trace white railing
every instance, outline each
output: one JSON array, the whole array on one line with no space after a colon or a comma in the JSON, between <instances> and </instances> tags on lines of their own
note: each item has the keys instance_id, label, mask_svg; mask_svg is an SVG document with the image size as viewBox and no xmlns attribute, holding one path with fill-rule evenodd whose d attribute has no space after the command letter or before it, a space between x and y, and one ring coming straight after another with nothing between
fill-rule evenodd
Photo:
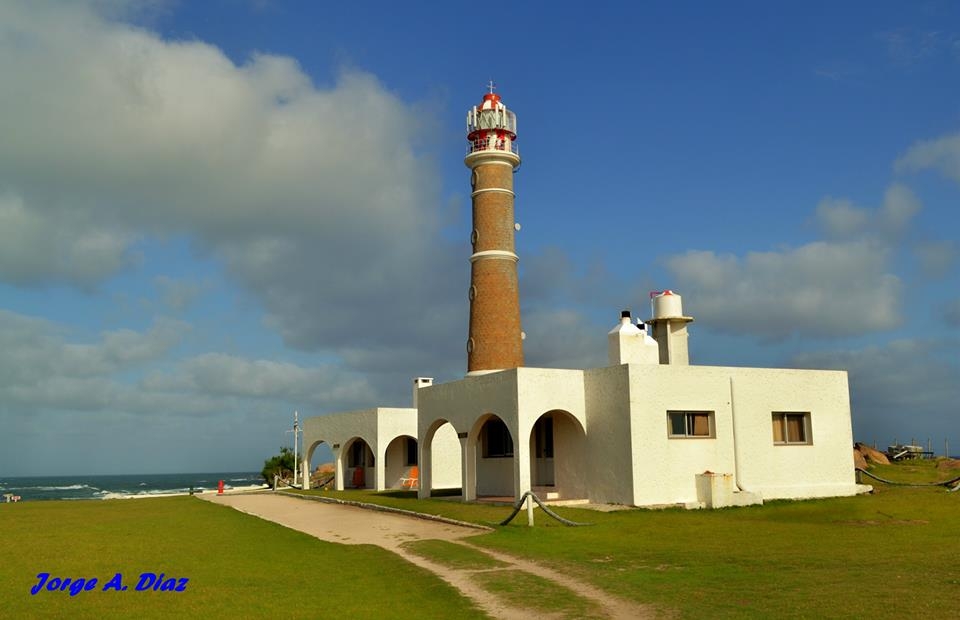
<instances>
[{"instance_id":1,"label":"white railing","mask_svg":"<svg viewBox=\"0 0 960 620\"><path fill-rule=\"evenodd\" d=\"M485 139L477 139L469 142L467 149L467 154L484 151L506 151L508 150L514 154L519 155L519 151L515 142L510 141L508 145L506 140L496 138L496 136L491 136Z\"/></svg>"}]
</instances>

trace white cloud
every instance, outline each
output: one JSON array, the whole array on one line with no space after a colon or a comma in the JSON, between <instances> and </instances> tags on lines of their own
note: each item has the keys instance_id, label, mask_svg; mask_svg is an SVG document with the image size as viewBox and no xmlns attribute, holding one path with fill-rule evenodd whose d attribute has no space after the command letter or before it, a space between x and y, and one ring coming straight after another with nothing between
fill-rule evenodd
<instances>
[{"instance_id":1,"label":"white cloud","mask_svg":"<svg viewBox=\"0 0 960 620\"><path fill-rule=\"evenodd\" d=\"M163 303L172 310L179 312L187 308L209 287L209 283L200 282L193 280L172 278L168 276L161 275L154 278L154 284L158 288Z\"/></svg>"},{"instance_id":2,"label":"white cloud","mask_svg":"<svg viewBox=\"0 0 960 620\"><path fill-rule=\"evenodd\" d=\"M743 257L706 251L692 251L666 259L666 266L677 282L674 287L679 293L688 295L685 311L717 330L755 335L772 339L783 338L793 334L815 337L862 334L894 328L901 322L899 307L900 279L887 270L889 249L871 241L826 242L820 241L776 252L751 252Z\"/></svg>"},{"instance_id":3,"label":"white cloud","mask_svg":"<svg viewBox=\"0 0 960 620\"><path fill-rule=\"evenodd\" d=\"M901 184L892 184L885 192L883 202L879 208L873 209L858 206L846 199L836 199L829 197L822 199L816 208L815 219L826 236L832 239L848 239L866 236L893 241L903 235L922 206L919 200L910 189Z\"/></svg>"},{"instance_id":4,"label":"white cloud","mask_svg":"<svg viewBox=\"0 0 960 620\"><path fill-rule=\"evenodd\" d=\"M135 259L136 240L154 235L186 235L195 249L223 261L228 276L255 294L267 311L266 321L293 347L400 365L415 346L434 351L441 363L462 359L460 340L466 308L465 279L467 249L448 243L440 232L445 222L436 167L421 150L430 128L419 104L403 101L369 74L348 69L330 86L315 86L292 58L257 53L238 65L217 48L199 41L168 41L145 29L104 18L82 4L3 3L0 7L0 189L5 192L9 225L0 240L20 241L0 244L0 279L19 285L60 282L91 288ZM173 309L188 302L194 291L158 281Z\"/></svg>"},{"instance_id":5,"label":"white cloud","mask_svg":"<svg viewBox=\"0 0 960 620\"><path fill-rule=\"evenodd\" d=\"M930 169L936 170L946 177L960 183L960 133L929 140L918 141L909 148L906 153L895 161L895 169L899 171L916 171Z\"/></svg>"},{"instance_id":6,"label":"white cloud","mask_svg":"<svg viewBox=\"0 0 960 620\"><path fill-rule=\"evenodd\" d=\"M816 218L823 231L830 237L849 237L861 233L866 229L870 219L870 213L867 209L856 206L849 200L826 197L820 201L816 209Z\"/></svg>"},{"instance_id":7,"label":"white cloud","mask_svg":"<svg viewBox=\"0 0 960 620\"><path fill-rule=\"evenodd\" d=\"M906 230L914 216L921 210L922 206L920 202L910 189L901 184L893 184L886 191L884 195L884 201L878 213L878 226L881 232L889 236L897 236Z\"/></svg>"},{"instance_id":8,"label":"white cloud","mask_svg":"<svg viewBox=\"0 0 960 620\"><path fill-rule=\"evenodd\" d=\"M361 404L378 395L364 377L335 366L306 367L287 362L247 358L214 352L174 361L170 356L191 328L184 322L160 317L145 332L123 329L104 332L93 342L74 342L64 325L0 310L0 413L28 413L46 409L64 412L107 412L165 417L172 415L210 415L251 411L284 403L313 407L315 413Z\"/></svg>"},{"instance_id":9,"label":"white cloud","mask_svg":"<svg viewBox=\"0 0 960 620\"><path fill-rule=\"evenodd\" d=\"M952 439L951 444L957 441L956 419L952 415L960 398L960 384L955 380L960 374L960 362L955 353L959 343L954 340L931 340L905 339L859 350L814 352L795 356L789 365L804 368L830 368L847 370L849 374L855 436L857 440L889 442L896 438L905 441L913 437L920 441L930 438L939 445L943 438Z\"/></svg>"},{"instance_id":10,"label":"white cloud","mask_svg":"<svg viewBox=\"0 0 960 620\"><path fill-rule=\"evenodd\" d=\"M939 241L927 241L918 243L914 248L914 252L919 261L922 272L928 277L939 278L947 274L952 268L956 261L958 255L957 244L949 240L941 240Z\"/></svg>"},{"instance_id":11,"label":"white cloud","mask_svg":"<svg viewBox=\"0 0 960 620\"><path fill-rule=\"evenodd\" d=\"M161 361L178 345L190 327L186 323L160 317L144 333L123 329L104 332L95 343L68 342L66 328L51 322L0 310L0 398L1 408L31 409L41 407L53 407L71 410L93 410L121 404L124 394L135 391L115 378L118 374L136 372L153 363Z\"/></svg>"},{"instance_id":12,"label":"white cloud","mask_svg":"<svg viewBox=\"0 0 960 620\"><path fill-rule=\"evenodd\" d=\"M0 195L0 279L16 284L27 285L46 283L59 280L66 280L82 288L91 288L101 281L136 260L129 249L134 237L120 228L96 221L83 213L37 211L28 207L20 196L9 194Z\"/></svg>"},{"instance_id":13,"label":"white cloud","mask_svg":"<svg viewBox=\"0 0 960 620\"><path fill-rule=\"evenodd\" d=\"M62 376L76 378L107 374L160 360L178 344L190 328L185 322L159 317L149 329L142 333L127 329L120 329L103 332L95 344L70 343L65 340L66 328L51 322L21 315L0 309L0 346L2 350L0 384L11 385L25 377Z\"/></svg>"},{"instance_id":14,"label":"white cloud","mask_svg":"<svg viewBox=\"0 0 960 620\"><path fill-rule=\"evenodd\" d=\"M893 329L901 324L900 297L902 282L894 267L894 258L902 247L912 245L905 241L922 206L921 202L907 186L895 182L887 188L881 204L874 208L859 206L847 199L826 197L817 204L814 220L827 239L771 251L754 251L742 256L694 250L665 259L666 267L677 281L670 286L682 294L690 294L688 311L700 321L719 331L752 335L771 340L782 339L794 334L809 337L853 336ZM952 243L939 241L913 244L921 266L928 275L941 272L952 260Z\"/></svg>"},{"instance_id":15,"label":"white cloud","mask_svg":"<svg viewBox=\"0 0 960 620\"><path fill-rule=\"evenodd\" d=\"M532 367L577 368L592 368L603 367L608 364L606 332L610 329L592 324L577 310L559 308L555 309L539 308L525 314L523 327L527 337L524 343L525 364ZM611 318L611 326L615 323Z\"/></svg>"},{"instance_id":16,"label":"white cloud","mask_svg":"<svg viewBox=\"0 0 960 620\"><path fill-rule=\"evenodd\" d=\"M363 378L347 375L335 366L303 367L287 362L259 359L253 360L221 353L208 353L179 361L173 373L155 372L144 379L142 386L149 390L172 391L213 396L223 396L324 404L361 401L370 395L371 388Z\"/></svg>"}]
</instances>

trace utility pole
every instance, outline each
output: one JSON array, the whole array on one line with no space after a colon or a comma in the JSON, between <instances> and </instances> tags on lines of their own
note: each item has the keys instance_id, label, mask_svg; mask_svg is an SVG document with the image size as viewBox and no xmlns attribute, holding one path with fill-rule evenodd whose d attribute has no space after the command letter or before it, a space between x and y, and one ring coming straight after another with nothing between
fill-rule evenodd
<instances>
[{"instance_id":1,"label":"utility pole","mask_svg":"<svg viewBox=\"0 0 960 620\"><path fill-rule=\"evenodd\" d=\"M299 464L298 451L299 437L302 432L299 427L298 416L298 411L294 411L294 420L293 429L285 432L288 433L293 433L294 439L294 449L295 463L293 485L296 486L298 479Z\"/></svg>"}]
</instances>

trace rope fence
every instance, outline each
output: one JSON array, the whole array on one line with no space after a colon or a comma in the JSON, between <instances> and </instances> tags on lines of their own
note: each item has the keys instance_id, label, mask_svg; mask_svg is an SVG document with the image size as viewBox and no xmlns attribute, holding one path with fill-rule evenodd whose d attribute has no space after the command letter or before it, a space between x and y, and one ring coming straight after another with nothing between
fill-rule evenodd
<instances>
[{"instance_id":1,"label":"rope fence","mask_svg":"<svg viewBox=\"0 0 960 620\"><path fill-rule=\"evenodd\" d=\"M960 484L955 483L960 482L960 475L950 480L939 482L917 483L910 483L893 481L882 478L871 473L864 469L857 467L856 471L882 483L898 486L921 487L942 486L947 487L949 492L954 492L960 489ZM953 488L949 487L957 484Z\"/></svg>"},{"instance_id":2,"label":"rope fence","mask_svg":"<svg viewBox=\"0 0 960 620\"><path fill-rule=\"evenodd\" d=\"M593 525L588 523L578 523L560 516L552 510L531 491L526 491L514 505L514 509L510 516L498 524L502 526L506 526L513 520L523 507L528 496L549 516L561 523L568 526L575 527Z\"/></svg>"}]
</instances>

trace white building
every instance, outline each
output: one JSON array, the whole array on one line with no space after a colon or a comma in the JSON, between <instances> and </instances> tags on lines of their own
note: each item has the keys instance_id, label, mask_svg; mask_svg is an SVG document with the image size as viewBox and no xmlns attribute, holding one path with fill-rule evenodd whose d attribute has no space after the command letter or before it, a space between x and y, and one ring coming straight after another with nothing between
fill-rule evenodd
<instances>
[{"instance_id":1,"label":"white building","mask_svg":"<svg viewBox=\"0 0 960 620\"><path fill-rule=\"evenodd\" d=\"M464 502L486 496L516 498L533 489L542 499L635 505L679 505L714 507L758 503L765 499L853 495L864 489L855 482L847 372L695 366L689 364L687 325L694 319L683 314L681 297L668 290L651 295L653 318L633 324L627 310L608 335L609 367L590 369L524 368L514 236L512 176L521 162L516 146L516 119L490 87L480 106L471 109L467 118L469 147L465 162L471 170L473 218L467 377L435 386L430 379L415 379L413 409L367 409L311 418L304 425L305 470L317 446L324 441L334 450L337 487L396 488L418 466L420 498L438 489L460 488Z\"/></svg>"},{"instance_id":2,"label":"white building","mask_svg":"<svg viewBox=\"0 0 960 620\"><path fill-rule=\"evenodd\" d=\"M309 418L304 425L307 467L314 449L324 440L334 449L338 490L351 487L356 466L367 468L361 486L380 490L400 487L399 480L419 463L419 495L427 498L433 490L461 487L465 502L486 496L518 498L529 489L545 499L648 506L655 505L720 506L753 503L776 498L807 498L852 495L863 489L855 483L847 376L843 371L744 368L661 363L661 355L687 360L686 337L674 339L669 351L624 317L607 338L613 366L582 370L521 367L467 377L445 384L415 383L416 408L396 409L379 408ZM654 298L654 322L666 318L664 307L680 308L680 296L667 293Z\"/></svg>"}]
</instances>

